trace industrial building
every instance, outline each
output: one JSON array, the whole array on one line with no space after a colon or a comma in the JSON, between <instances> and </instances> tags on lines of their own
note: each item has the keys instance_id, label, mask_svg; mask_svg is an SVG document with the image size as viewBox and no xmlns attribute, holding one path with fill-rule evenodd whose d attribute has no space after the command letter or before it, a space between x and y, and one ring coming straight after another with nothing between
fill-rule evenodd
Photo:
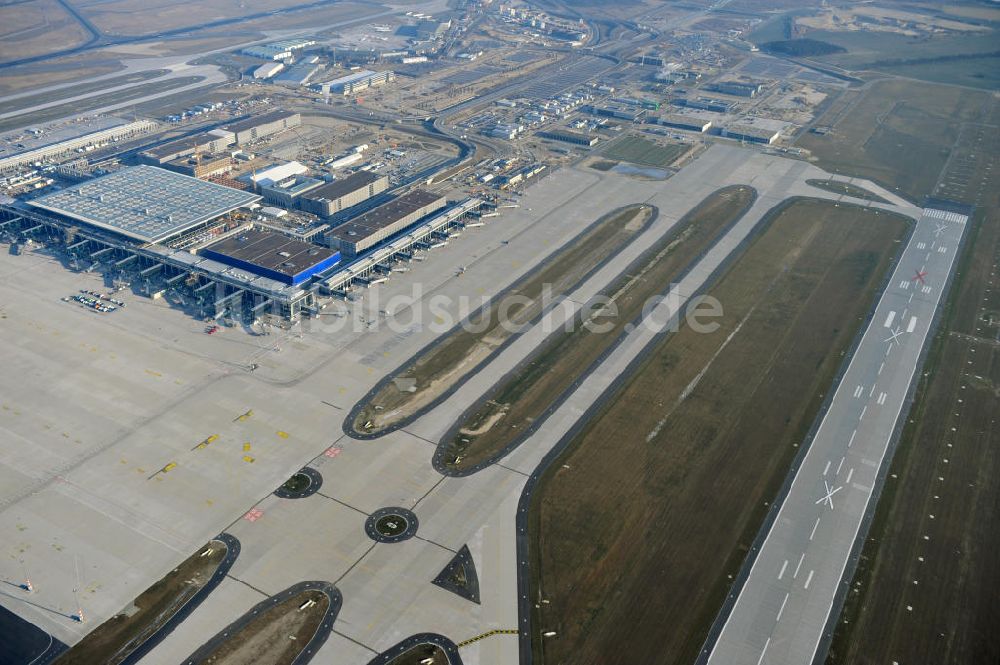
<instances>
[{"instance_id":1,"label":"industrial building","mask_svg":"<svg viewBox=\"0 0 1000 665\"><path fill-rule=\"evenodd\" d=\"M497 138L502 138L506 140L512 140L517 137L520 133L524 131L524 126L519 124L499 123L487 132L487 135Z\"/></svg>"},{"instance_id":2,"label":"industrial building","mask_svg":"<svg viewBox=\"0 0 1000 665\"><path fill-rule=\"evenodd\" d=\"M261 194L267 203L288 208L297 207L301 196L323 185L323 180L302 175L295 176L266 185L260 187Z\"/></svg>"},{"instance_id":3,"label":"industrial building","mask_svg":"<svg viewBox=\"0 0 1000 665\"><path fill-rule=\"evenodd\" d=\"M677 114L666 114L654 119L656 123L664 126L691 131L700 132L707 132L712 126L712 121L687 115Z\"/></svg>"},{"instance_id":4,"label":"industrial building","mask_svg":"<svg viewBox=\"0 0 1000 665\"><path fill-rule=\"evenodd\" d=\"M293 286L299 285L314 275L334 267L341 260L338 252L288 237L276 232L253 229L247 229L210 245L201 250L200 254L206 257L237 268Z\"/></svg>"},{"instance_id":5,"label":"industrial building","mask_svg":"<svg viewBox=\"0 0 1000 665\"><path fill-rule=\"evenodd\" d=\"M273 83L288 86L305 86L324 68L323 65L305 62L300 62L281 73L273 78Z\"/></svg>"},{"instance_id":6,"label":"industrial building","mask_svg":"<svg viewBox=\"0 0 1000 665\"><path fill-rule=\"evenodd\" d=\"M255 194L240 191L152 166L135 166L28 201L28 205L54 214L62 218L89 225L145 243L160 243L241 207L245 207L261 198Z\"/></svg>"},{"instance_id":7,"label":"industrial building","mask_svg":"<svg viewBox=\"0 0 1000 665\"><path fill-rule=\"evenodd\" d=\"M294 112L277 110L223 125L221 129L233 132L235 143L242 145L259 139L264 138L301 125L301 114Z\"/></svg>"},{"instance_id":8,"label":"industrial building","mask_svg":"<svg viewBox=\"0 0 1000 665\"><path fill-rule=\"evenodd\" d=\"M268 167L262 170L241 176L241 179L247 180L255 186L259 188L270 187L277 183L288 179L298 175L305 174L308 170L304 165L296 161L292 161L284 164L276 164Z\"/></svg>"},{"instance_id":9,"label":"industrial building","mask_svg":"<svg viewBox=\"0 0 1000 665\"><path fill-rule=\"evenodd\" d=\"M291 57L296 50L299 50L316 44L316 40L297 38L299 39L289 39L248 47L242 50L244 54L268 60L282 60Z\"/></svg>"},{"instance_id":10,"label":"industrial building","mask_svg":"<svg viewBox=\"0 0 1000 665\"><path fill-rule=\"evenodd\" d=\"M182 157L164 163L162 167L179 173L197 178L206 178L210 176L226 173L233 168L233 158L227 154L218 155L214 154L198 154L192 156Z\"/></svg>"},{"instance_id":11,"label":"industrial building","mask_svg":"<svg viewBox=\"0 0 1000 665\"><path fill-rule=\"evenodd\" d=\"M336 227L326 234L327 243L332 247L338 249L346 256L355 256L371 248L447 205L446 197L422 190L415 189Z\"/></svg>"},{"instance_id":12,"label":"industrial building","mask_svg":"<svg viewBox=\"0 0 1000 665\"><path fill-rule=\"evenodd\" d=\"M281 72L285 67L283 63L277 62L273 63L267 63L256 68L253 73L253 77L258 80L267 79Z\"/></svg>"},{"instance_id":13,"label":"industrial building","mask_svg":"<svg viewBox=\"0 0 1000 665\"><path fill-rule=\"evenodd\" d=\"M671 101L672 104L684 107L721 113L729 113L736 109L736 103L710 98L700 97L695 99L679 98Z\"/></svg>"},{"instance_id":14,"label":"industrial building","mask_svg":"<svg viewBox=\"0 0 1000 665\"><path fill-rule=\"evenodd\" d=\"M144 120L139 120L134 122L121 124L52 143L0 158L0 174L11 172L34 163L61 156L78 149L102 144L108 142L131 138L153 130L158 126L155 122Z\"/></svg>"},{"instance_id":15,"label":"industrial building","mask_svg":"<svg viewBox=\"0 0 1000 665\"><path fill-rule=\"evenodd\" d=\"M591 104L587 104L581 107L582 111L601 117L605 117L624 120L632 122L638 122L644 119L647 114L647 110L640 107L633 107L617 104L609 104L601 106Z\"/></svg>"},{"instance_id":16,"label":"industrial building","mask_svg":"<svg viewBox=\"0 0 1000 665\"><path fill-rule=\"evenodd\" d=\"M360 171L349 176L334 181L311 190L299 199L299 207L303 210L321 217L329 217L344 209L358 204L385 191L389 184L387 176L377 174L367 171Z\"/></svg>"},{"instance_id":17,"label":"industrial building","mask_svg":"<svg viewBox=\"0 0 1000 665\"><path fill-rule=\"evenodd\" d=\"M734 125L722 129L722 136L744 142L766 144L771 144L779 138L780 134L780 130L770 129L756 126L740 125Z\"/></svg>"},{"instance_id":18,"label":"industrial building","mask_svg":"<svg viewBox=\"0 0 1000 665\"><path fill-rule=\"evenodd\" d=\"M610 101L616 104L627 106L632 106L654 111L659 110L660 104L658 101L646 99L627 97L613 97Z\"/></svg>"},{"instance_id":19,"label":"industrial building","mask_svg":"<svg viewBox=\"0 0 1000 665\"><path fill-rule=\"evenodd\" d=\"M243 49L242 53L254 57L275 61L284 60L292 56L291 51L283 50L285 51L274 50L264 46L254 46Z\"/></svg>"},{"instance_id":20,"label":"industrial building","mask_svg":"<svg viewBox=\"0 0 1000 665\"><path fill-rule=\"evenodd\" d=\"M362 154L357 152L353 152L342 157L332 159L324 163L324 166L331 170L337 170L361 162L364 158Z\"/></svg>"},{"instance_id":21,"label":"industrial building","mask_svg":"<svg viewBox=\"0 0 1000 665\"><path fill-rule=\"evenodd\" d=\"M378 72L363 70L319 84L314 86L316 90L324 94L341 94L346 96L374 87L386 84L395 80L395 73L390 70Z\"/></svg>"},{"instance_id":22,"label":"industrial building","mask_svg":"<svg viewBox=\"0 0 1000 665\"><path fill-rule=\"evenodd\" d=\"M721 81L707 85L706 89L716 92L729 95L753 98L759 93L763 86L759 83L732 81Z\"/></svg>"},{"instance_id":23,"label":"industrial building","mask_svg":"<svg viewBox=\"0 0 1000 665\"><path fill-rule=\"evenodd\" d=\"M598 137L586 134L559 129L540 131L535 134L542 138L550 139L579 145L592 146L598 142Z\"/></svg>"},{"instance_id":24,"label":"industrial building","mask_svg":"<svg viewBox=\"0 0 1000 665\"><path fill-rule=\"evenodd\" d=\"M497 178L498 183L501 189L507 189L517 185L538 175L543 172L547 167L543 164L530 164L511 173L505 174Z\"/></svg>"},{"instance_id":25,"label":"industrial building","mask_svg":"<svg viewBox=\"0 0 1000 665\"><path fill-rule=\"evenodd\" d=\"M451 21L422 20L418 22L414 28L414 32L417 38L423 40L433 39L443 37L451 26Z\"/></svg>"},{"instance_id":26,"label":"industrial building","mask_svg":"<svg viewBox=\"0 0 1000 665\"><path fill-rule=\"evenodd\" d=\"M138 159L141 163L155 166L162 165L181 158L198 153L207 153L214 154L223 152L225 148L234 144L235 138L233 132L220 129L215 129L174 140L160 145L148 148L138 153Z\"/></svg>"}]
</instances>

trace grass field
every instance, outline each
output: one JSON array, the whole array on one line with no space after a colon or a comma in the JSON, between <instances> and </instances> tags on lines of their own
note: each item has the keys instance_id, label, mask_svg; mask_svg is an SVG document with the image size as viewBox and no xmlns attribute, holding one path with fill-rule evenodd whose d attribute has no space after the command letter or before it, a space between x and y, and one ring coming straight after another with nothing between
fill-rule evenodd
<instances>
[{"instance_id":1,"label":"grass field","mask_svg":"<svg viewBox=\"0 0 1000 665\"><path fill-rule=\"evenodd\" d=\"M75 4L80 12L89 19L103 32L110 35L142 35L191 26L198 26L206 22L226 17L239 17L263 11L278 10L307 3L307 0L268 0L266 7L237 0L181 0L177 1L157 0L144 0L140 6L132 0L76 0Z\"/></svg>"},{"instance_id":2,"label":"grass field","mask_svg":"<svg viewBox=\"0 0 1000 665\"><path fill-rule=\"evenodd\" d=\"M627 325L638 316L649 299L666 291L685 268L716 242L723 231L746 212L755 199L755 192L748 187L734 186L715 192L677 223L673 230L648 249L646 253L603 293L614 300L617 310L615 318L601 318L598 323L611 324L609 331L593 332L578 321L573 331L558 331L526 362L510 374L463 417L461 427L446 443L442 456L445 464L459 470L466 470L505 451L512 442L525 435L563 393L572 386L603 353L615 343Z\"/></svg>"},{"instance_id":3,"label":"grass field","mask_svg":"<svg viewBox=\"0 0 1000 665\"><path fill-rule=\"evenodd\" d=\"M83 44L89 39L90 35L57 0L29 0L25 2L0 4L0 62L7 61L49 53Z\"/></svg>"},{"instance_id":4,"label":"grass field","mask_svg":"<svg viewBox=\"0 0 1000 665\"><path fill-rule=\"evenodd\" d=\"M986 92L903 80L888 80L874 83L849 106L833 103L825 115L817 121L818 125L833 124L833 131L822 136L806 132L797 140L797 145L810 151L822 167L829 171L869 178L917 202L931 193L957 139L961 123L980 119L992 96Z\"/></svg>"},{"instance_id":5,"label":"grass field","mask_svg":"<svg viewBox=\"0 0 1000 665\"><path fill-rule=\"evenodd\" d=\"M1000 90L1000 57L994 56L943 60L906 62L895 64L884 64L877 67L877 71L904 77L919 79L931 82L952 84L992 90Z\"/></svg>"},{"instance_id":6,"label":"grass field","mask_svg":"<svg viewBox=\"0 0 1000 665\"><path fill-rule=\"evenodd\" d=\"M77 82L94 76L103 75L123 70L124 66L121 62L100 51L89 51L73 56L53 59L45 62L19 66L6 69L0 79L0 95L12 94L53 85Z\"/></svg>"},{"instance_id":7,"label":"grass field","mask_svg":"<svg viewBox=\"0 0 1000 665\"><path fill-rule=\"evenodd\" d=\"M663 168L672 164L690 148L686 145L672 144L663 146L637 136L628 136L618 141L611 147L603 152L603 156L611 160L620 160L642 165Z\"/></svg>"},{"instance_id":8,"label":"grass field","mask_svg":"<svg viewBox=\"0 0 1000 665\"><path fill-rule=\"evenodd\" d=\"M1000 120L1000 104L994 103L988 125L966 126L959 149L966 159L953 160L942 179L951 198L979 205L960 263L941 326L934 340L916 399L894 457L828 657L829 665L860 663L1000 663L1000 633L996 630L1000 608L1000 531L994 528L1000 495L1000 277L1000 229L995 220L1000 207L1000 174L996 168L1000 137L989 126Z\"/></svg>"},{"instance_id":9,"label":"grass field","mask_svg":"<svg viewBox=\"0 0 1000 665\"><path fill-rule=\"evenodd\" d=\"M164 75L167 70L152 70L133 73L78 85L7 101L0 103L0 113L12 112L17 110L89 93L120 85L137 83Z\"/></svg>"},{"instance_id":10,"label":"grass field","mask_svg":"<svg viewBox=\"0 0 1000 665\"><path fill-rule=\"evenodd\" d=\"M847 182L832 180L825 180L811 179L806 181L808 185L834 193L870 201L882 203L889 203L885 199L875 194L864 188Z\"/></svg>"},{"instance_id":11,"label":"grass field","mask_svg":"<svg viewBox=\"0 0 1000 665\"><path fill-rule=\"evenodd\" d=\"M816 58L852 71L865 70L896 72L901 75L941 82L941 74L934 70L954 62L961 72L962 81L944 79L944 82L971 84L977 87L995 87L997 64L1000 60L997 56L1000 51L997 32L993 31L983 34L949 34L925 38L918 38L883 32L855 31L809 31L808 37L843 47L845 52Z\"/></svg>"},{"instance_id":12,"label":"grass field","mask_svg":"<svg viewBox=\"0 0 1000 665\"><path fill-rule=\"evenodd\" d=\"M530 272L501 297L493 300L470 318L472 326L459 325L419 353L413 360L383 383L374 394L366 397L351 424L356 432L373 434L406 422L465 378L514 335L516 326L526 324L540 314L546 288L554 297L567 292L597 265L617 252L642 229L652 216L653 208L635 204L607 214L545 260L538 269ZM506 311L508 321L501 321L499 314Z\"/></svg>"},{"instance_id":13,"label":"grass field","mask_svg":"<svg viewBox=\"0 0 1000 665\"><path fill-rule=\"evenodd\" d=\"M95 663L114 665L121 662L159 629L210 580L227 554L226 545L220 541L211 541L206 548L201 548L162 579L138 596L131 605L138 610L130 612L131 608L126 608L93 630L82 640L56 660L57 665L91 665ZM209 545L213 548L212 553L204 557L200 556Z\"/></svg>"},{"instance_id":14,"label":"grass field","mask_svg":"<svg viewBox=\"0 0 1000 665\"><path fill-rule=\"evenodd\" d=\"M0 131L5 131L31 124L37 124L85 113L112 104L122 103L148 95L179 88L203 80L203 77L193 76L189 77L178 77L147 83L143 83L127 89L110 93L106 95L100 95L61 105L50 107L29 113L24 113L0 120Z\"/></svg>"},{"instance_id":15,"label":"grass field","mask_svg":"<svg viewBox=\"0 0 1000 665\"><path fill-rule=\"evenodd\" d=\"M557 631L558 637L534 644L539 663L586 665L608 663L692 663L801 441L813 422L847 350L871 308L878 289L909 228L906 219L858 207L800 198L771 213L763 231L709 292L725 307L719 331L698 335L688 326L656 343L628 380L600 407L542 479L531 508L533 596L538 604L534 625Z\"/></svg>"}]
</instances>

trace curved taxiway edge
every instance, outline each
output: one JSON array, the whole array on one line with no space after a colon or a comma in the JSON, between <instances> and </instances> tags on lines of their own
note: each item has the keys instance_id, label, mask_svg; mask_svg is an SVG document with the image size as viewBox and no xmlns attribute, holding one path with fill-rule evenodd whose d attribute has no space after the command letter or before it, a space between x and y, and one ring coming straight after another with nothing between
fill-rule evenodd
<instances>
[{"instance_id":1,"label":"curved taxiway edge","mask_svg":"<svg viewBox=\"0 0 1000 665\"><path fill-rule=\"evenodd\" d=\"M374 657L367 665L386 665L409 650L424 644L431 644L437 646L445 653L448 660L448 665L463 665L457 646L453 641L442 635L434 633L418 633L401 641L392 647Z\"/></svg>"},{"instance_id":2,"label":"curved taxiway edge","mask_svg":"<svg viewBox=\"0 0 1000 665\"><path fill-rule=\"evenodd\" d=\"M386 428L374 433L359 432L352 426L358 415L372 399L404 369L440 344L465 322L481 314L483 308L494 302L501 300L509 293L517 289L521 280L517 280L492 298L490 302L477 309L447 332L439 336L423 347L379 380L349 411L342 424L342 430L348 437L358 440L374 440L406 427L441 404L466 384L468 380L483 369L525 332L533 327L548 314L551 309L558 306L558 302L540 313L497 347L484 359L446 391L408 417ZM646 206L652 209L652 215L634 235L639 236L659 217L659 208L652 204L637 202L607 212L550 253L549 257L562 251L609 216L617 214L630 207ZM617 251L594 266L565 292L572 292L618 255ZM436 470L442 471L435 463Z\"/></svg>"},{"instance_id":3,"label":"curved taxiway edge","mask_svg":"<svg viewBox=\"0 0 1000 665\"><path fill-rule=\"evenodd\" d=\"M224 579L240 554L241 544L237 538L227 533L221 533L212 540L219 541L225 544L227 549L226 556L220 563L210 580L176 612L165 622L163 626L140 645L122 661L120 665L134 665L138 662L162 641L193 612Z\"/></svg>"},{"instance_id":4,"label":"curved taxiway edge","mask_svg":"<svg viewBox=\"0 0 1000 665\"><path fill-rule=\"evenodd\" d=\"M279 603L304 591L313 590L324 592L329 599L329 606L320 624L313 635L292 662L292 665L305 665L309 663L328 638L343 602L342 594L333 584L323 581L302 581L258 603L206 642L187 658L183 661L183 665L194 665L202 662L225 641L231 638L233 634L242 629L262 612Z\"/></svg>"},{"instance_id":5,"label":"curved taxiway edge","mask_svg":"<svg viewBox=\"0 0 1000 665\"><path fill-rule=\"evenodd\" d=\"M293 475L304 475L308 477L310 482L305 488L295 491L285 489L284 484L276 489L273 493L277 497L285 499L297 499L306 498L316 493L322 486L323 482L323 478L321 474L317 469L307 466L305 466Z\"/></svg>"},{"instance_id":6,"label":"curved taxiway edge","mask_svg":"<svg viewBox=\"0 0 1000 665\"><path fill-rule=\"evenodd\" d=\"M3 652L0 656L0 662L16 665L48 665L70 648L66 644L55 638L50 634L5 607L0 606L0 642L3 646Z\"/></svg>"}]
</instances>

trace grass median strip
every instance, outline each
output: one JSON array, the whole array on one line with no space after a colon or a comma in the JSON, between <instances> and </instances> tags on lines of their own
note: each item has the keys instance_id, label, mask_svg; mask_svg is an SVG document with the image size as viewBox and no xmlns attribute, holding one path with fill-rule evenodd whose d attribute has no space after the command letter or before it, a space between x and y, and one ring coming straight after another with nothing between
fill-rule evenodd
<instances>
[{"instance_id":1,"label":"grass median strip","mask_svg":"<svg viewBox=\"0 0 1000 665\"><path fill-rule=\"evenodd\" d=\"M572 330L562 329L549 337L539 350L507 376L462 417L457 427L445 437L437 457L439 467L460 472L468 471L509 451L545 414L621 336L628 325L639 316L650 299L665 292L687 266L716 243L721 234L744 214L755 200L755 191L745 186L731 186L713 193L682 219L602 294L613 302L616 314L606 317L608 304L601 313L583 311L595 325L585 325L578 315Z\"/></svg>"},{"instance_id":2,"label":"grass median strip","mask_svg":"<svg viewBox=\"0 0 1000 665\"><path fill-rule=\"evenodd\" d=\"M151 638L209 582L227 556L227 545L214 539L141 594L126 608L100 625L55 661L59 665L91 665L95 663L110 665L121 663Z\"/></svg>"},{"instance_id":3,"label":"grass median strip","mask_svg":"<svg viewBox=\"0 0 1000 665\"><path fill-rule=\"evenodd\" d=\"M420 352L405 366L385 380L352 411L351 428L357 433L371 435L389 431L404 425L445 395L480 366L514 336L518 327L529 323L542 312L546 290L554 297L568 292L597 266L618 252L652 221L655 210L652 206L637 204L608 213L524 277L502 296L487 303L464 323L457 326Z\"/></svg>"},{"instance_id":4,"label":"grass median strip","mask_svg":"<svg viewBox=\"0 0 1000 665\"><path fill-rule=\"evenodd\" d=\"M610 395L547 471L533 494L530 518L535 650L541 663L692 663L763 518L868 312L908 229L908 220L897 215L812 199L792 199L771 212L751 244L708 292L724 305L718 331L700 335L687 326L654 342L628 379ZM556 631L560 638L540 642L540 631Z\"/></svg>"},{"instance_id":5,"label":"grass median strip","mask_svg":"<svg viewBox=\"0 0 1000 665\"><path fill-rule=\"evenodd\" d=\"M292 665L306 648L319 628L330 604L328 596L320 590L305 590L263 611L242 628L233 633L210 654L198 662L216 665Z\"/></svg>"}]
</instances>

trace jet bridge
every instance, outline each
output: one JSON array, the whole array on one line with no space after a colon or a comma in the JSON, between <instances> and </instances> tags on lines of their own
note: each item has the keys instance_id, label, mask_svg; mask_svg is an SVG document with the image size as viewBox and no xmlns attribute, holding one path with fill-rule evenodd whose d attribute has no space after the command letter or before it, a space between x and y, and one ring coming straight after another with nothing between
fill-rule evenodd
<instances>
[{"instance_id":1,"label":"jet bridge","mask_svg":"<svg viewBox=\"0 0 1000 665\"><path fill-rule=\"evenodd\" d=\"M442 211L387 244L377 248L368 254L322 278L317 285L320 291L328 295L345 291L356 280L363 280L373 272L378 272L377 265L389 262L400 253L407 253L412 259L412 249L429 249L433 244L426 241L436 233L442 233L446 239L449 235L442 230L455 224L470 212L479 208L483 202L480 198L470 198L458 204ZM362 282L369 285L369 279Z\"/></svg>"}]
</instances>

